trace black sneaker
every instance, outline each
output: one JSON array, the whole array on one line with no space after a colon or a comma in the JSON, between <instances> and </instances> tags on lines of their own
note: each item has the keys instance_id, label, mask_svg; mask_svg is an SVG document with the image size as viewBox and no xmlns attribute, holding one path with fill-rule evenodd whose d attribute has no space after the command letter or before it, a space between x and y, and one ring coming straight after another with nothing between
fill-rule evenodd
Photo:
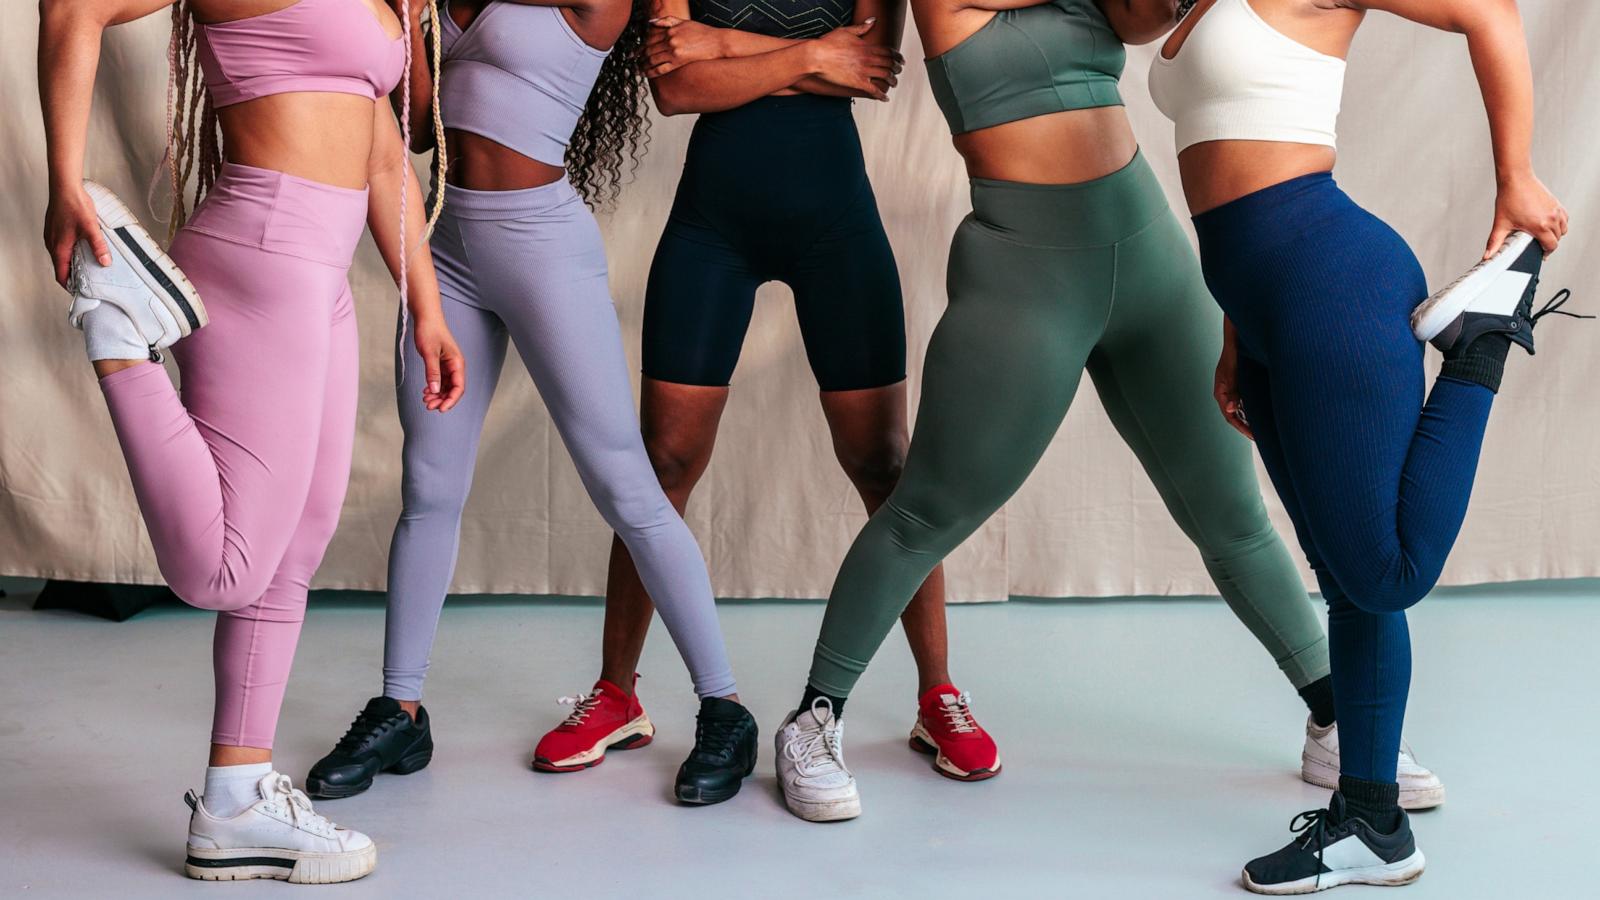
<instances>
[{"instance_id":1,"label":"black sneaker","mask_svg":"<svg viewBox=\"0 0 1600 900\"><path fill-rule=\"evenodd\" d=\"M316 799L335 799L351 797L367 790L378 773L409 774L428 766L434 751L426 709L419 707L415 721L402 709L396 700L386 697L371 698L333 750L312 767L305 781L307 795Z\"/></svg>"},{"instance_id":2,"label":"black sneaker","mask_svg":"<svg viewBox=\"0 0 1600 900\"><path fill-rule=\"evenodd\" d=\"M1257 894L1280 895L1311 893L1346 884L1397 886L1409 883L1422 876L1426 858L1416 846L1407 815L1401 812L1398 827L1389 835L1379 834L1363 819L1348 813L1343 795L1335 791L1327 808L1300 813L1291 821L1291 830L1300 834L1285 847L1247 864L1242 875L1243 887Z\"/></svg>"},{"instance_id":3,"label":"black sneaker","mask_svg":"<svg viewBox=\"0 0 1600 900\"><path fill-rule=\"evenodd\" d=\"M758 729L755 719L745 707L735 701L712 697L703 699L697 718L695 745L689 756L679 768L675 785L675 796L681 803L701 805L718 803L732 798L740 789L743 779L752 773L757 759Z\"/></svg>"},{"instance_id":4,"label":"black sneaker","mask_svg":"<svg viewBox=\"0 0 1600 900\"><path fill-rule=\"evenodd\" d=\"M1455 335L1468 315L1487 314L1509 320L1525 298L1530 303L1537 283L1544 255L1542 246L1527 232L1511 232L1493 256L1478 263L1462 276L1421 303L1413 310L1411 321L1414 333L1419 341L1432 342L1442 351L1458 341Z\"/></svg>"}]
</instances>

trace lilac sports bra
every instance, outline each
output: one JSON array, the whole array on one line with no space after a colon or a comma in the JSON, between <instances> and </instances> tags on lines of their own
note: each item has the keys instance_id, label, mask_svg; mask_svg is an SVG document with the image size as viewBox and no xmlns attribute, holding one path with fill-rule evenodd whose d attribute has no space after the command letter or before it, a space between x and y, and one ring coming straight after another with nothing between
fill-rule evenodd
<instances>
[{"instance_id":1,"label":"lilac sports bra","mask_svg":"<svg viewBox=\"0 0 1600 900\"><path fill-rule=\"evenodd\" d=\"M326 92L354 94L374 99L387 95L399 83L404 65L404 43L400 37L390 38L372 9L362 0L300 0L292 5L269 13L221 23L198 25L198 52L204 80L214 105L219 108L270 95L293 92Z\"/></svg>"}]
</instances>

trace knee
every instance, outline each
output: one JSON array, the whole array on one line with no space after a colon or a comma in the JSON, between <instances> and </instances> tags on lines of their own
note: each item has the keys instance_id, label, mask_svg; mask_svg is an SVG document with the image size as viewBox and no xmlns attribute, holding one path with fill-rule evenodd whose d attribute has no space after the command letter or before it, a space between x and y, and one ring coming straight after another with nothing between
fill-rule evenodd
<instances>
[{"instance_id":1,"label":"knee","mask_svg":"<svg viewBox=\"0 0 1600 900\"><path fill-rule=\"evenodd\" d=\"M1349 601L1364 612L1375 614L1386 614L1404 612L1420 602L1432 589L1432 583L1400 582L1377 582L1359 586L1357 590L1346 592Z\"/></svg>"},{"instance_id":2,"label":"knee","mask_svg":"<svg viewBox=\"0 0 1600 900\"><path fill-rule=\"evenodd\" d=\"M693 490L704 471L709 459L708 455L697 451L677 449L646 440L647 455L659 488L681 503L686 501L689 493Z\"/></svg>"},{"instance_id":3,"label":"knee","mask_svg":"<svg viewBox=\"0 0 1600 900\"><path fill-rule=\"evenodd\" d=\"M878 447L860 451L838 450L837 455L840 464L847 477L863 497L881 502L893 492L899 481L904 469L906 448L903 442L891 442Z\"/></svg>"},{"instance_id":4,"label":"knee","mask_svg":"<svg viewBox=\"0 0 1600 900\"><path fill-rule=\"evenodd\" d=\"M608 526L626 539L666 526L679 517L658 484L644 479L617 479L591 489L591 498Z\"/></svg>"},{"instance_id":5,"label":"knee","mask_svg":"<svg viewBox=\"0 0 1600 900\"><path fill-rule=\"evenodd\" d=\"M890 541L901 551L908 554L943 559L980 526L984 517L964 514L953 504L926 501L893 492L873 516L871 525L885 528Z\"/></svg>"},{"instance_id":6,"label":"knee","mask_svg":"<svg viewBox=\"0 0 1600 900\"><path fill-rule=\"evenodd\" d=\"M248 574L237 577L225 567L222 571L203 577L187 576L181 573L166 576L168 586L185 604L197 608L222 613L227 613L242 610L261 599L268 586L268 581Z\"/></svg>"},{"instance_id":7,"label":"knee","mask_svg":"<svg viewBox=\"0 0 1600 900\"><path fill-rule=\"evenodd\" d=\"M433 466L406 464L402 494L402 519L414 519L438 517L460 518L470 490L471 471L464 474ZM333 516L336 523L337 517L336 511Z\"/></svg>"}]
</instances>

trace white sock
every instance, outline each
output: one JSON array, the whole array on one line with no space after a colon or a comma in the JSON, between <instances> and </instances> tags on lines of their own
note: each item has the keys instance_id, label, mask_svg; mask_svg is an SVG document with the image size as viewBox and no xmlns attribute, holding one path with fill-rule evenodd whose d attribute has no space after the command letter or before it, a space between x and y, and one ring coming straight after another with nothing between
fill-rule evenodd
<instances>
[{"instance_id":1,"label":"white sock","mask_svg":"<svg viewBox=\"0 0 1600 900\"><path fill-rule=\"evenodd\" d=\"M122 360L149 359L150 348L131 319L119 308L105 303L83 314L82 327L85 334L89 360Z\"/></svg>"},{"instance_id":2,"label":"white sock","mask_svg":"<svg viewBox=\"0 0 1600 900\"><path fill-rule=\"evenodd\" d=\"M240 814L261 798L258 788L259 781L273 771L271 761L262 763L228 766L212 766L207 768L202 795L206 809L214 816L220 818L231 818Z\"/></svg>"}]
</instances>

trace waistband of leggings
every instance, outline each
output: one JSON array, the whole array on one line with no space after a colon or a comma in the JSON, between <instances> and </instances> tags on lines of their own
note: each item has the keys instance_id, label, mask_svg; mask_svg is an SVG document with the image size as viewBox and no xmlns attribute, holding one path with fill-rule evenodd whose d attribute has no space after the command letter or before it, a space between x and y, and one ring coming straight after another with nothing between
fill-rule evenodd
<instances>
[{"instance_id":1,"label":"waistband of leggings","mask_svg":"<svg viewBox=\"0 0 1600 900\"><path fill-rule=\"evenodd\" d=\"M184 228L249 246L337 266L348 266L363 232L368 212L368 190L339 187L277 171L229 162L225 163L218 177Z\"/></svg>"},{"instance_id":2,"label":"waistband of leggings","mask_svg":"<svg viewBox=\"0 0 1600 900\"><path fill-rule=\"evenodd\" d=\"M449 184L445 185L443 214L461 219L482 220L506 220L550 211L582 200L567 177L564 175L556 181L530 188L500 191L488 191L468 189Z\"/></svg>"},{"instance_id":3,"label":"waistband of leggings","mask_svg":"<svg viewBox=\"0 0 1600 900\"><path fill-rule=\"evenodd\" d=\"M1110 245L1133 235L1171 210L1165 195L1141 150L1122 168L1103 177L1080 183L1055 185L972 178L970 184L974 219L1020 243L1069 249Z\"/></svg>"},{"instance_id":4,"label":"waistband of leggings","mask_svg":"<svg viewBox=\"0 0 1600 900\"><path fill-rule=\"evenodd\" d=\"M1204 255L1223 254L1230 256L1254 254L1296 241L1332 216L1359 208L1338 186L1330 172L1319 172L1300 176L1254 192L1193 217L1193 221Z\"/></svg>"}]
</instances>

